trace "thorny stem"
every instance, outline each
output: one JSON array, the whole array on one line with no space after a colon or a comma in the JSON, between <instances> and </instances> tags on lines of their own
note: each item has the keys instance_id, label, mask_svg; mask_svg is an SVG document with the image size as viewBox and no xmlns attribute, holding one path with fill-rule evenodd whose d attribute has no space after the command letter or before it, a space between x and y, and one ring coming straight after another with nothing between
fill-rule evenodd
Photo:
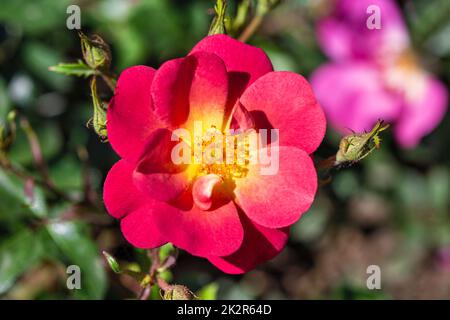
<instances>
[{"instance_id":1,"label":"thorny stem","mask_svg":"<svg viewBox=\"0 0 450 320\"><path fill-rule=\"evenodd\" d=\"M139 294L138 299L143 300L147 300L151 292L151 290L152 286L156 283L159 285L158 269L160 266L161 260L160 262L159 255L159 248L154 248L156 249L151 249L147 252L151 260L151 265L149 271L150 279L148 284L143 288Z\"/></svg>"},{"instance_id":2,"label":"thorny stem","mask_svg":"<svg viewBox=\"0 0 450 320\"><path fill-rule=\"evenodd\" d=\"M12 164L4 152L0 152L0 167L4 170L16 176L21 179L26 183L30 181L46 189L58 197L71 202L74 200L61 190L56 187L51 179L45 159L43 157L41 147L36 133L29 122L25 117L21 117L20 124L26 135L31 151L35 167L40 172L41 179L35 177L26 171Z\"/></svg>"},{"instance_id":3,"label":"thorny stem","mask_svg":"<svg viewBox=\"0 0 450 320\"><path fill-rule=\"evenodd\" d=\"M58 197L70 202L74 200L62 191L55 187L53 184L49 183L49 181L36 178L29 173L13 165L9 160L4 157L0 157L0 167L4 170L16 176L21 179L25 182L31 180L36 184L46 189Z\"/></svg>"},{"instance_id":4,"label":"thorny stem","mask_svg":"<svg viewBox=\"0 0 450 320\"><path fill-rule=\"evenodd\" d=\"M148 254L151 260L151 265L149 269L149 275L148 273L149 278L148 282L142 290L138 293L138 299L143 300L147 300L151 293L151 288L152 290L153 285L157 285L159 288L165 292L174 288L174 284L173 286L160 277L159 273L161 272L161 269L166 269L173 265L176 260L175 256L169 263L167 259L162 261L161 262L160 255L160 248L156 248L148 250Z\"/></svg>"}]
</instances>

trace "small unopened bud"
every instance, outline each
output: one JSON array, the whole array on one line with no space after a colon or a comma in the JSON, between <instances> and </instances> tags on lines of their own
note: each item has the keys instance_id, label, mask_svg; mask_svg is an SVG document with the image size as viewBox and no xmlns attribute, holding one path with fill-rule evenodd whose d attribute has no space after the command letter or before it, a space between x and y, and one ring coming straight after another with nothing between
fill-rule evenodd
<instances>
[{"instance_id":1,"label":"small unopened bud","mask_svg":"<svg viewBox=\"0 0 450 320\"><path fill-rule=\"evenodd\" d=\"M359 134L355 133L344 137L341 141L339 146L339 150L336 155L336 165L350 165L360 161L370 154L375 148L379 148L381 140L379 136L380 133L385 130L390 126L388 125L383 125L383 121L379 120L375 125L373 129L369 133L365 133Z\"/></svg>"},{"instance_id":2,"label":"small unopened bud","mask_svg":"<svg viewBox=\"0 0 450 320\"><path fill-rule=\"evenodd\" d=\"M102 253L106 259L107 262L111 269L116 273L121 273L122 271L119 264L114 257L107 252L105 251L102 252Z\"/></svg>"},{"instance_id":3,"label":"small unopened bud","mask_svg":"<svg viewBox=\"0 0 450 320\"><path fill-rule=\"evenodd\" d=\"M194 294L185 286L181 285L171 285L169 289L165 290L163 297L164 300L193 300L196 298Z\"/></svg>"},{"instance_id":4,"label":"small unopened bud","mask_svg":"<svg viewBox=\"0 0 450 320\"><path fill-rule=\"evenodd\" d=\"M225 19L226 10L227 6L226 0L217 0L215 5L214 8L215 16L210 26L209 30L208 35L222 34L226 34Z\"/></svg>"},{"instance_id":5,"label":"small unopened bud","mask_svg":"<svg viewBox=\"0 0 450 320\"><path fill-rule=\"evenodd\" d=\"M81 41L82 54L87 65L93 69L99 69L104 70L108 69L111 63L111 52L109 47L107 43L99 36L95 34L89 37L81 32L79 34Z\"/></svg>"},{"instance_id":6,"label":"small unopened bud","mask_svg":"<svg viewBox=\"0 0 450 320\"><path fill-rule=\"evenodd\" d=\"M95 131L100 137L105 142L107 138L106 117L106 109L103 102L99 98L97 92L96 81L96 77L93 77L91 83L91 92L94 110L93 111L93 115L92 119L87 123L92 125Z\"/></svg>"}]
</instances>

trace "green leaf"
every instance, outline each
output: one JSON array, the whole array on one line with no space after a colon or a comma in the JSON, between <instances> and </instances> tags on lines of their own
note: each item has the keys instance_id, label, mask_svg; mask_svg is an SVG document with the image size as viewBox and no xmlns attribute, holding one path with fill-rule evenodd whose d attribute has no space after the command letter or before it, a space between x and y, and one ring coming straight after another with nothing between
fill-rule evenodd
<instances>
[{"instance_id":1,"label":"green leaf","mask_svg":"<svg viewBox=\"0 0 450 320\"><path fill-rule=\"evenodd\" d=\"M60 28L65 25L65 19L67 18L66 9L73 1L67 0L61 0L57 1L51 0L41 0L37 1L21 0L5 0L1 1L0 20L3 24L17 26L18 29L31 36L43 35L49 37L53 34Z\"/></svg>"},{"instance_id":2,"label":"green leaf","mask_svg":"<svg viewBox=\"0 0 450 320\"><path fill-rule=\"evenodd\" d=\"M79 59L77 63L59 63L58 65L52 66L49 67L49 70L54 72L63 74L71 76L87 77L95 74L95 70L91 68L82 61L80 60Z\"/></svg>"},{"instance_id":3,"label":"green leaf","mask_svg":"<svg viewBox=\"0 0 450 320\"><path fill-rule=\"evenodd\" d=\"M75 298L84 299L101 299L105 294L107 283L106 273L102 266L101 259L99 255L99 250L94 242L90 239L89 234L86 229L86 225L80 222L66 221L68 222L54 222L47 225L47 229L50 235L67 260L69 264L74 264L79 266L81 270L81 289L73 291Z\"/></svg>"},{"instance_id":4,"label":"green leaf","mask_svg":"<svg viewBox=\"0 0 450 320\"><path fill-rule=\"evenodd\" d=\"M14 283L17 278L31 267L40 261L44 253L44 247L42 244L41 238L29 230L23 229L10 238L0 244L0 294L6 292Z\"/></svg>"},{"instance_id":5,"label":"green leaf","mask_svg":"<svg viewBox=\"0 0 450 320\"><path fill-rule=\"evenodd\" d=\"M199 290L196 295L201 300L216 300L219 287L217 283L213 282L211 283L206 285Z\"/></svg>"},{"instance_id":6,"label":"green leaf","mask_svg":"<svg viewBox=\"0 0 450 320\"><path fill-rule=\"evenodd\" d=\"M67 77L60 74L49 72L48 67L57 64L65 57L53 47L48 46L36 41L32 42L27 42L22 49L25 66L34 75L51 87L58 90L67 91L70 87L73 79Z\"/></svg>"},{"instance_id":7,"label":"green leaf","mask_svg":"<svg viewBox=\"0 0 450 320\"><path fill-rule=\"evenodd\" d=\"M47 215L48 211L44 193L42 189L34 184L32 191L32 197L27 196L25 192L24 182L18 178L5 172L4 170L0 169L0 220L11 222L25 216L32 216L43 217Z\"/></svg>"}]
</instances>

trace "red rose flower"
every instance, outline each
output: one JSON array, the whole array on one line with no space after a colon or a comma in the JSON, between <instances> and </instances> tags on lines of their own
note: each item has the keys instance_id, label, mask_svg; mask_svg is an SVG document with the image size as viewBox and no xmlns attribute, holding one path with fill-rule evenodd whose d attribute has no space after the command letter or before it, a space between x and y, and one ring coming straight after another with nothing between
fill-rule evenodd
<instances>
[{"instance_id":1,"label":"red rose flower","mask_svg":"<svg viewBox=\"0 0 450 320\"><path fill-rule=\"evenodd\" d=\"M242 273L277 255L286 244L289 229L311 205L317 189L317 176L310 154L315 151L323 139L326 125L324 116L307 81L301 76L291 72L274 72L270 61L261 49L245 44L224 35L208 36L198 43L187 57L167 61L157 70L144 66L131 67L121 74L107 114L107 127L110 144L122 158L111 169L104 184L104 199L107 210L112 216L121 220L121 229L126 239L137 248L154 248L169 242L194 255L204 257L223 271L229 273ZM181 143L192 146L190 140L172 141L177 128L185 128L191 132L195 121L202 121L203 129L214 128L224 132L229 128L236 128L248 133L249 129L279 129L278 134L257 151L278 154L278 171L273 175L261 175L263 164L246 162L229 164L215 163L206 165L198 164L174 163L172 154L175 147Z\"/></svg>"}]
</instances>

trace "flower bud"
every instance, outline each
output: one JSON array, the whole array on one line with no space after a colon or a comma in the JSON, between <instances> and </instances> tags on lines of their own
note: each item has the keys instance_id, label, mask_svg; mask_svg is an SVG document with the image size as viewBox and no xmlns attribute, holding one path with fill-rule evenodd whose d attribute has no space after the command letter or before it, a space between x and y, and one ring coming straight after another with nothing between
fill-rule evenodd
<instances>
[{"instance_id":1,"label":"flower bud","mask_svg":"<svg viewBox=\"0 0 450 320\"><path fill-rule=\"evenodd\" d=\"M94 110L93 111L93 116L91 120L87 123L92 125L95 131L100 137L104 142L107 138L106 117L106 109L102 101L98 97L96 83L96 77L93 77L91 83L91 92L93 103Z\"/></svg>"},{"instance_id":2,"label":"flower bud","mask_svg":"<svg viewBox=\"0 0 450 320\"><path fill-rule=\"evenodd\" d=\"M87 65L93 69L100 69L105 70L109 68L111 61L111 54L110 49L107 43L99 36L95 34L89 37L80 32L79 34L81 41L82 54Z\"/></svg>"},{"instance_id":3,"label":"flower bud","mask_svg":"<svg viewBox=\"0 0 450 320\"><path fill-rule=\"evenodd\" d=\"M225 21L225 16L227 5L226 1L224 0L217 0L214 8L215 14L215 16L212 22L209 30L208 35L222 34L226 34Z\"/></svg>"},{"instance_id":4,"label":"flower bud","mask_svg":"<svg viewBox=\"0 0 450 320\"><path fill-rule=\"evenodd\" d=\"M105 251L102 252L102 253L106 259L107 262L111 269L116 273L121 273L122 271L119 264L114 257L107 252Z\"/></svg>"},{"instance_id":5,"label":"flower bud","mask_svg":"<svg viewBox=\"0 0 450 320\"><path fill-rule=\"evenodd\" d=\"M193 300L196 298L194 294L185 286L181 285L172 285L171 288L165 291L163 297L164 300Z\"/></svg>"},{"instance_id":6,"label":"flower bud","mask_svg":"<svg viewBox=\"0 0 450 320\"><path fill-rule=\"evenodd\" d=\"M381 140L379 136L380 132L386 130L390 125L383 125L383 121L379 120L375 125L373 129L368 133L359 134L355 133L344 137L341 141L339 146L339 150L336 155L336 165L350 165L360 161L371 153L375 148L379 148Z\"/></svg>"}]
</instances>

